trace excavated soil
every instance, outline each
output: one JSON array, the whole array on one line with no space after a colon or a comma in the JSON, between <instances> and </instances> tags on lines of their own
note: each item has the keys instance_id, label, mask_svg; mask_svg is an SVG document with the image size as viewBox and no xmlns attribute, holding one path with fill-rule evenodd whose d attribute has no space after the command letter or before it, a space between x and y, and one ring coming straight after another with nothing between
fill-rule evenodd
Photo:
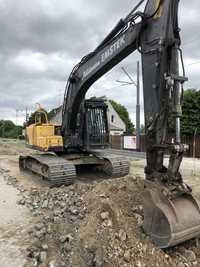
<instances>
[{"instance_id":1,"label":"excavated soil","mask_svg":"<svg viewBox=\"0 0 200 267\"><path fill-rule=\"evenodd\" d=\"M49 188L33 174L19 172L17 161L19 154L28 151L22 147L15 144L0 143L0 166L1 174L4 179L4 183L9 185L11 191L16 188L19 198L16 199L16 207L29 211L29 224L24 223L24 230L20 239L19 232L15 235L19 248L23 242L23 252L21 252L26 260L24 267L41 266L60 267L64 266L71 267L119 267L181 267L200 266L200 245L198 237L185 243L170 249L163 250L156 248L142 231L143 213L142 204L143 178L137 174L142 173L137 161L131 163L132 169L131 174L123 178L102 180L102 176L97 174L92 174L87 170L76 180L74 185L67 187L53 188ZM7 240L7 250L12 252L11 239L15 237L11 226L7 231L5 237L5 230L0 223L0 227L4 230L0 232L0 240L4 235L4 240ZM194 187L200 184L196 176ZM27 211L25 216L22 211L19 216L25 217L27 222ZM16 263L11 267L19 267L16 255ZM15 226L21 223L16 220ZM187 177L187 180L194 179ZM10 265L4 265L3 267L7 267Z\"/></svg>"}]
</instances>

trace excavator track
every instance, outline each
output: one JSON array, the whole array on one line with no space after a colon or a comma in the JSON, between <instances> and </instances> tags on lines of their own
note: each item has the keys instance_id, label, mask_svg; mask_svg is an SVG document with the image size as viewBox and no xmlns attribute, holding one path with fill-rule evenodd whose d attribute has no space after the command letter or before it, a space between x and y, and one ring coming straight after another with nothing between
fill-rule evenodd
<instances>
[{"instance_id":1,"label":"excavator track","mask_svg":"<svg viewBox=\"0 0 200 267\"><path fill-rule=\"evenodd\" d=\"M21 156L20 155L19 162L20 168L25 169L31 170L32 172L40 175L45 179L48 181L50 186L55 186L68 185L73 184L74 180L76 176L76 171L75 167L71 162L56 156L57 155L49 154L45 154L41 155Z\"/></svg>"},{"instance_id":2,"label":"excavator track","mask_svg":"<svg viewBox=\"0 0 200 267\"><path fill-rule=\"evenodd\" d=\"M128 175L129 171L129 164L127 158L126 158L122 156L112 154L108 154L99 152L98 155L98 157L102 157L105 162L104 164L100 166L100 170L102 171L110 177L113 178L117 178L122 177Z\"/></svg>"}]
</instances>

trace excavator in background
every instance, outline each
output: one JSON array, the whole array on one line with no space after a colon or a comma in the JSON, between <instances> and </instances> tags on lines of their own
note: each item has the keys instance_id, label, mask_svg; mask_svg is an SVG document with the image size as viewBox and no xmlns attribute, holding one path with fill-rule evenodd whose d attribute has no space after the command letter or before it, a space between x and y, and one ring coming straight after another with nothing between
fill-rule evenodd
<instances>
[{"instance_id":1,"label":"excavator in background","mask_svg":"<svg viewBox=\"0 0 200 267\"><path fill-rule=\"evenodd\" d=\"M64 99L62 124L58 132L54 131L55 134L62 137L63 145L58 146L59 152L52 156L47 155L22 157L19 163L25 167L31 167L35 164L34 169L43 175L43 171L50 172L53 176L53 171L57 170L65 175L64 169L68 163L70 168L75 172L74 163L97 161L93 164L102 164L104 169L109 169L112 176L117 169L117 174L127 174L128 170L127 163L121 160L114 160L101 152L97 153L92 149L105 147L108 143L108 135L105 111L106 107L102 102L85 100L85 95L91 85L130 54L137 50L141 53L142 60L144 103L147 165L145 169L145 185L142 194L143 198L144 218L143 228L145 232L158 247L163 248L170 247L200 235L200 207L198 202L192 194L191 188L184 183L179 170L182 159L187 146L181 143L180 122L182 107L183 85L186 79L181 47L180 30L178 23L178 14L179 0L147 0L144 12L137 10L145 0L141 0L135 8L125 18L120 20L114 28L98 46L94 51L84 57L73 69L68 80ZM174 142L169 143L167 130L168 126L168 118L173 115L175 123L175 135ZM169 166L164 166L164 154L169 154Z\"/></svg>"},{"instance_id":2,"label":"excavator in background","mask_svg":"<svg viewBox=\"0 0 200 267\"><path fill-rule=\"evenodd\" d=\"M105 152L104 149L109 147L109 132L107 114L107 105L104 99L93 97L82 102L78 115L77 127L80 131L80 135L76 141L78 141L75 145L73 142L66 147L64 138L62 134L62 126L58 124L50 123L49 124L47 112L39 105L35 113L35 123L27 127L26 128L26 146L40 152L25 156L20 155L19 162L20 168L30 170L34 173L38 174L47 181L51 187L55 186L68 185L72 184L75 179L78 166L85 165L89 168L90 167L99 172L104 173L106 178L109 177L115 178L127 175L129 171L128 161L124 157L110 154ZM74 140L78 136L74 135Z\"/></svg>"}]
</instances>

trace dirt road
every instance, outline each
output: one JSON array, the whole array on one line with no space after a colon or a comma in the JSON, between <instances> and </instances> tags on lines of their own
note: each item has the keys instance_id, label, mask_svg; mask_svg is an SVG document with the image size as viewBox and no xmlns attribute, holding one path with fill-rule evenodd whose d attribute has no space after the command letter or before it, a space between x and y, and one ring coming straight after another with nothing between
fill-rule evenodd
<instances>
[{"instance_id":1,"label":"dirt road","mask_svg":"<svg viewBox=\"0 0 200 267\"><path fill-rule=\"evenodd\" d=\"M22 207L17 205L17 201L21 198L18 195L19 191L17 189L6 184L5 178L8 177L9 174L2 169L0 164L0 214L1 218L0 225L0 267L23 267L26 262L26 255L23 250L25 249L25 244L27 241L25 237L27 234L25 229L28 229L29 222L31 218L30 214L28 213L28 209ZM0 158L0 163L5 159Z\"/></svg>"}]
</instances>

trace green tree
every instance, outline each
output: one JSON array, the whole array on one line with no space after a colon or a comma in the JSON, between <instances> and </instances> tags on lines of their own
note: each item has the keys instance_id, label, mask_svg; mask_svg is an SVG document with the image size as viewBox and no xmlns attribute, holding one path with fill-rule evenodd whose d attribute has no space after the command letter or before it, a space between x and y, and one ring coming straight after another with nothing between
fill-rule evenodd
<instances>
[{"instance_id":1,"label":"green tree","mask_svg":"<svg viewBox=\"0 0 200 267\"><path fill-rule=\"evenodd\" d=\"M181 133L185 135L193 135L197 128L199 133L200 131L200 91L199 91L195 89L189 89L184 92L183 99L182 112L183 112L181 120ZM174 121L172 114L169 119L169 130L170 134L175 132L175 119Z\"/></svg>"},{"instance_id":2,"label":"green tree","mask_svg":"<svg viewBox=\"0 0 200 267\"><path fill-rule=\"evenodd\" d=\"M135 130L134 125L131 121L129 114L126 108L122 105L118 103L113 100L109 100L113 107L120 117L125 124L126 126L126 132L129 134L133 134L133 133Z\"/></svg>"},{"instance_id":3,"label":"green tree","mask_svg":"<svg viewBox=\"0 0 200 267\"><path fill-rule=\"evenodd\" d=\"M200 130L200 91L193 89L189 89L184 92L183 105L183 115L181 121L181 130L183 134L190 135L194 133L196 128L199 130Z\"/></svg>"},{"instance_id":4,"label":"green tree","mask_svg":"<svg viewBox=\"0 0 200 267\"><path fill-rule=\"evenodd\" d=\"M12 121L8 120L0 120L0 137L5 138L18 138L21 134L22 136L22 127L20 126L16 126Z\"/></svg>"}]
</instances>

